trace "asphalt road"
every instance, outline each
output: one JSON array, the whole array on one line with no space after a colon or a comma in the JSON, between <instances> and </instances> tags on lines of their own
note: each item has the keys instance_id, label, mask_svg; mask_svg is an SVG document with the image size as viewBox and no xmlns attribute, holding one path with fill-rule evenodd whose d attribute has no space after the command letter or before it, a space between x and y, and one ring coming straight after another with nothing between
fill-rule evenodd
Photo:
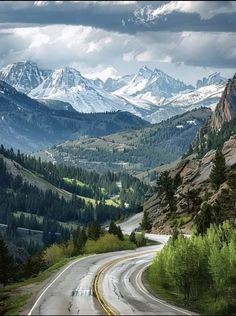
<instances>
[{"instance_id":1,"label":"asphalt road","mask_svg":"<svg viewBox=\"0 0 236 316\"><path fill-rule=\"evenodd\" d=\"M142 274L152 259L155 252L151 252L151 253L136 257L123 260L113 265L104 272L100 282L100 291L107 304L112 307L114 311L122 315L192 315L193 313L178 307L173 306L155 297L148 292L143 285L142 280Z\"/></svg>"},{"instance_id":2,"label":"asphalt road","mask_svg":"<svg viewBox=\"0 0 236 316\"><path fill-rule=\"evenodd\" d=\"M48 285L42 290L30 311L27 311L28 314L37 315L68 315L72 314L83 315L102 315L104 313L93 294L93 281L97 271L104 265L112 260L128 255L138 255L145 251L157 249L157 246L139 248L138 250L107 253L85 257L74 261L62 269Z\"/></svg>"},{"instance_id":3,"label":"asphalt road","mask_svg":"<svg viewBox=\"0 0 236 316\"><path fill-rule=\"evenodd\" d=\"M144 314L167 315L191 315L191 313L170 305L152 296L144 287L141 280L142 272L151 261L155 253L163 247L163 245L159 245L140 248L136 250L130 250L94 255L75 260L60 270L54 278L45 287L38 296L31 309L26 312L30 315L104 315L104 312L93 293L93 282L96 275L99 270L106 265L111 264L108 269L102 272L98 284L99 292L106 302L121 315L140 315ZM141 215L137 215L125 223L121 224L122 229L128 234L138 225ZM157 235L150 234L150 238L164 243L168 240L169 236ZM116 259L117 262L111 263Z\"/></svg>"}]
</instances>

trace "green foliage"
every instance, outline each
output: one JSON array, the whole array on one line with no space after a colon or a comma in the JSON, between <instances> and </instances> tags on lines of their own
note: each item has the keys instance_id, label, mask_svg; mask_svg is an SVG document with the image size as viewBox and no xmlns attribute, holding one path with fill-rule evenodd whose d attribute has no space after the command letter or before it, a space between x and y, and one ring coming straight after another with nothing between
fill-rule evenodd
<instances>
[{"instance_id":1,"label":"green foliage","mask_svg":"<svg viewBox=\"0 0 236 316\"><path fill-rule=\"evenodd\" d=\"M5 286L13 276L14 274L14 265L13 260L9 253L7 246L2 238L1 240L0 238L0 284L2 284Z\"/></svg>"},{"instance_id":2,"label":"green foliage","mask_svg":"<svg viewBox=\"0 0 236 316\"><path fill-rule=\"evenodd\" d=\"M149 231L151 228L151 222L149 218L148 217L147 211L145 210L144 209L142 221L141 224L141 226L142 230Z\"/></svg>"},{"instance_id":3,"label":"green foliage","mask_svg":"<svg viewBox=\"0 0 236 316\"><path fill-rule=\"evenodd\" d=\"M112 234L118 237L119 240L123 241L124 239L124 237L121 229L119 225L118 227L112 220L110 223L108 232L111 234Z\"/></svg>"},{"instance_id":4,"label":"green foliage","mask_svg":"<svg viewBox=\"0 0 236 316\"><path fill-rule=\"evenodd\" d=\"M225 160L221 150L217 149L216 152L214 160L214 165L211 172L210 177L210 178L213 188L218 189L222 183L226 181L226 169Z\"/></svg>"},{"instance_id":5,"label":"green foliage","mask_svg":"<svg viewBox=\"0 0 236 316\"><path fill-rule=\"evenodd\" d=\"M230 224L227 220L219 226L211 225L204 236L200 235L199 236L193 235L189 238L186 238L182 235L178 235L171 239L155 257L152 264L148 270L148 279L152 287L157 290L159 286L167 290L172 293L176 293L177 297L183 298L187 305L194 307L204 313L210 314L233 313L236 307L235 299L236 295L236 290L235 281L236 273L235 269L236 263L236 233L235 224Z\"/></svg>"},{"instance_id":6,"label":"green foliage","mask_svg":"<svg viewBox=\"0 0 236 316\"><path fill-rule=\"evenodd\" d=\"M169 209L171 213L175 213L176 211L176 202L175 193L176 189L175 180L173 180L170 176L168 171L163 171L165 172L162 172L157 180L157 193L158 191L159 195L163 195L164 193L166 202L165 204L169 206Z\"/></svg>"},{"instance_id":7,"label":"green foliage","mask_svg":"<svg viewBox=\"0 0 236 316\"><path fill-rule=\"evenodd\" d=\"M105 233L105 234L95 241L93 240L87 240L85 247L85 252L86 254L99 253L122 250L129 249L135 249L135 245L131 242L128 240L121 241L118 237L114 235L109 233Z\"/></svg>"}]
</instances>

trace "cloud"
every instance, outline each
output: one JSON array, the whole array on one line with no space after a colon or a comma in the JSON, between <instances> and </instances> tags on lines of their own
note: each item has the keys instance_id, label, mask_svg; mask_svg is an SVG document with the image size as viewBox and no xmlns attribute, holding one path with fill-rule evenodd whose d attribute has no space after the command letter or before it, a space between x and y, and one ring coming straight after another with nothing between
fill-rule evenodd
<instances>
[{"instance_id":1,"label":"cloud","mask_svg":"<svg viewBox=\"0 0 236 316\"><path fill-rule=\"evenodd\" d=\"M192 13L196 13L200 15L202 19L208 19L213 17L219 14L222 14L236 12L236 3L232 1L171 1L155 8L147 7L146 10L146 18L150 21L158 18L164 15L168 15L174 12ZM145 12L145 8L141 10L143 15ZM138 14L138 9L135 13Z\"/></svg>"},{"instance_id":2,"label":"cloud","mask_svg":"<svg viewBox=\"0 0 236 316\"><path fill-rule=\"evenodd\" d=\"M228 31L232 32L236 32L236 4L232 1L156 1L60 1L21 1L17 2L11 1L0 2L0 23L15 23L15 28L20 24L51 25L55 24L78 25L89 26L115 32L131 34L153 30L158 32L166 31L170 32L191 31L224 32Z\"/></svg>"}]
</instances>

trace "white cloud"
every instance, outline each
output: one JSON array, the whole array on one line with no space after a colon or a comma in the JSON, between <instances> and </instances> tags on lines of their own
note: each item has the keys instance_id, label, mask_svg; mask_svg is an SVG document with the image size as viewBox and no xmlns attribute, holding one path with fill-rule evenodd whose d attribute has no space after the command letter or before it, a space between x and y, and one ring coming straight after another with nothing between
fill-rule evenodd
<instances>
[{"instance_id":1,"label":"white cloud","mask_svg":"<svg viewBox=\"0 0 236 316\"><path fill-rule=\"evenodd\" d=\"M83 71L83 75L87 76L86 77L94 79L99 78L104 81L108 78L117 78L119 77L119 73L118 72L115 68L111 66L107 67L103 65L99 65L95 68L88 68Z\"/></svg>"},{"instance_id":2,"label":"white cloud","mask_svg":"<svg viewBox=\"0 0 236 316\"><path fill-rule=\"evenodd\" d=\"M236 1L171 1L155 8L152 6L147 6L142 8L135 11L135 16L140 20L145 23L145 22L152 21L166 15L170 14L174 12L193 13L198 13L202 19L209 19L213 17L218 14L227 13L231 13L236 12Z\"/></svg>"}]
</instances>

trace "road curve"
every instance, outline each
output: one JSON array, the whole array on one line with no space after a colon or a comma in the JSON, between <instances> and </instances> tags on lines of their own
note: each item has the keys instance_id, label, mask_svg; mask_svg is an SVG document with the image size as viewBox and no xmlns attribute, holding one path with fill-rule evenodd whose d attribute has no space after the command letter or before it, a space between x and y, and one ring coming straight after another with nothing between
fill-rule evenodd
<instances>
[{"instance_id":1,"label":"road curve","mask_svg":"<svg viewBox=\"0 0 236 316\"><path fill-rule=\"evenodd\" d=\"M151 261L155 253L162 248L164 243L168 240L169 236L163 235L145 234L148 238L161 242L161 245L152 246L139 248L135 250L120 251L87 256L73 261L58 271L55 277L42 289L33 305L25 314L32 315L104 315L104 309L98 301L94 292L94 283L100 270L97 288L99 295L107 304L108 308L122 315L140 315L144 314L167 315L189 315L194 314L184 310L170 305L152 296L144 287L141 280L142 271ZM139 213L124 223L121 223L122 230L126 233L130 233L133 229L137 227L143 214ZM103 270L104 266L107 269Z\"/></svg>"},{"instance_id":2,"label":"road curve","mask_svg":"<svg viewBox=\"0 0 236 316\"><path fill-rule=\"evenodd\" d=\"M169 304L155 297L146 290L142 282L142 273L150 263L156 251L154 250L140 256L135 256L120 261L108 267L100 277L99 291L101 296L105 302L110 308L112 311L118 311L120 315L192 315L195 314L183 309ZM163 246L159 246L160 249ZM112 314L117 314L116 312Z\"/></svg>"},{"instance_id":3,"label":"road curve","mask_svg":"<svg viewBox=\"0 0 236 316\"><path fill-rule=\"evenodd\" d=\"M149 247L145 247L134 250L120 251L94 255L85 257L75 260L60 270L51 282L49 282L41 292L36 300L30 310L25 312L29 315L98 315L105 314L93 293L93 281L99 269L109 262L119 258L120 259L127 255L138 255L149 250L153 251L158 246L151 246Z\"/></svg>"}]
</instances>

